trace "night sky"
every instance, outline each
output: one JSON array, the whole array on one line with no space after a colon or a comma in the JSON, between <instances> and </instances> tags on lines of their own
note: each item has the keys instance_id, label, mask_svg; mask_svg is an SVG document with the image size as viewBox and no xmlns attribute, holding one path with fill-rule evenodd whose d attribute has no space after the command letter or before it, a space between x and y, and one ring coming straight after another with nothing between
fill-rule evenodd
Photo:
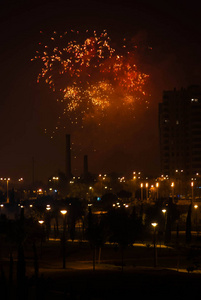
<instances>
[{"instance_id":1,"label":"night sky","mask_svg":"<svg viewBox=\"0 0 201 300\"><path fill-rule=\"evenodd\" d=\"M29 183L32 179L32 156L35 161L35 179L46 182L48 177L55 174L58 170L65 171L65 134L71 133L72 149L72 170L74 175L80 175L83 170L83 155L88 153L89 169L92 173L103 173L115 171L127 175L136 170L140 170L149 175L160 175L158 129L158 104L162 99L163 90L185 87L192 84L201 84L201 61L200 57L201 49L201 21L198 8L193 0L188 5L177 1L160 2L152 1L78 1L28 1L6 1L0 13L1 29L0 82L1 86L0 109L0 177L10 177L14 179L22 177ZM102 130L97 131L93 124L83 133L78 130L71 132L68 128L59 131L52 139L44 132L44 128L51 129L56 124L58 107L55 96L45 84L35 82L40 71L39 63L31 61L41 39L40 31L50 34L54 31L64 32L70 29L80 30L84 29L101 31L106 29L111 39L117 43L123 37L131 38L136 41L139 50L136 54L136 64L146 73L150 75L147 87L151 95L148 109L135 109L135 119L119 121L114 119L106 120ZM152 51L147 51L147 47L152 47Z\"/></svg>"}]
</instances>

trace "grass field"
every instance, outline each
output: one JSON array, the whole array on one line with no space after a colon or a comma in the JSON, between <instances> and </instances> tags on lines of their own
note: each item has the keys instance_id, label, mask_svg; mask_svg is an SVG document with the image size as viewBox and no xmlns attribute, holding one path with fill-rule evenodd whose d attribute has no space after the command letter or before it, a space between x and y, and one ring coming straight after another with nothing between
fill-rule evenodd
<instances>
[{"instance_id":1,"label":"grass field","mask_svg":"<svg viewBox=\"0 0 201 300\"><path fill-rule=\"evenodd\" d=\"M178 250L170 247L157 247L157 267L154 267L154 247L140 244L125 249L122 270L122 257L121 249L114 245L107 244L102 248L100 263L96 262L95 271L93 268L93 251L88 243L67 242L66 249L66 269L62 269L62 256L61 245L59 241L50 240L43 243L41 248L41 243L36 244L38 256L39 275L36 281L34 277L34 261L32 247L30 243L25 245L24 249L26 266L26 277L23 291L18 292L16 285L17 256L17 252L13 251L13 278L12 283L9 283L9 249L5 247L2 248L1 255L1 299L25 299L29 300L42 299L115 299L133 299L138 296L143 297L147 297L151 296L158 299L167 299L171 297L179 299L186 298L187 295L194 296L199 290L201 275L196 271L189 273L187 271L188 266L192 266L199 259L198 255L192 255L192 249L182 249Z\"/></svg>"}]
</instances>

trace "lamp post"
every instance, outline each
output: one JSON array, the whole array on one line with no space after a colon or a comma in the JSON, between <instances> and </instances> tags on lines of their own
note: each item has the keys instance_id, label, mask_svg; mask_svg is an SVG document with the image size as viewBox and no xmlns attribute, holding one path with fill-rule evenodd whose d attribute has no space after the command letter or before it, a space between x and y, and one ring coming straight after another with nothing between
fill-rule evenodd
<instances>
[{"instance_id":1,"label":"lamp post","mask_svg":"<svg viewBox=\"0 0 201 300\"><path fill-rule=\"evenodd\" d=\"M172 191L172 201L174 204L174 182L171 183Z\"/></svg>"},{"instance_id":2,"label":"lamp post","mask_svg":"<svg viewBox=\"0 0 201 300\"><path fill-rule=\"evenodd\" d=\"M150 184L146 183L145 187L146 185L146 199L148 202L148 185Z\"/></svg>"},{"instance_id":3,"label":"lamp post","mask_svg":"<svg viewBox=\"0 0 201 300\"><path fill-rule=\"evenodd\" d=\"M198 236L198 232L197 219L197 213L198 205L194 205L194 207L196 214L195 222L196 224L196 230Z\"/></svg>"},{"instance_id":4,"label":"lamp post","mask_svg":"<svg viewBox=\"0 0 201 300\"><path fill-rule=\"evenodd\" d=\"M7 183L7 203L9 203L9 199L8 190L8 183L10 180L10 178L8 178L6 179Z\"/></svg>"},{"instance_id":5,"label":"lamp post","mask_svg":"<svg viewBox=\"0 0 201 300\"><path fill-rule=\"evenodd\" d=\"M195 182L191 181L192 195L192 202L191 203L195 202L194 201L194 183Z\"/></svg>"},{"instance_id":6,"label":"lamp post","mask_svg":"<svg viewBox=\"0 0 201 300\"><path fill-rule=\"evenodd\" d=\"M6 181L7 185L7 203L9 203L8 189L8 184L10 180L10 178L0 178L0 180L2 180Z\"/></svg>"},{"instance_id":7,"label":"lamp post","mask_svg":"<svg viewBox=\"0 0 201 300\"><path fill-rule=\"evenodd\" d=\"M2 204L0 204L0 215L1 213L1 209L5 206Z\"/></svg>"},{"instance_id":8,"label":"lamp post","mask_svg":"<svg viewBox=\"0 0 201 300\"><path fill-rule=\"evenodd\" d=\"M47 214L46 215L46 234L48 241L49 239L50 234L51 230L51 223L50 212L51 208L50 204L47 204L46 207Z\"/></svg>"},{"instance_id":9,"label":"lamp post","mask_svg":"<svg viewBox=\"0 0 201 300\"><path fill-rule=\"evenodd\" d=\"M150 224L152 225L154 229L154 233L153 237L154 241L153 239L154 245L154 267L158 266L157 265L157 255L156 240L156 228L158 224L159 223L154 222Z\"/></svg>"},{"instance_id":10,"label":"lamp post","mask_svg":"<svg viewBox=\"0 0 201 300\"><path fill-rule=\"evenodd\" d=\"M37 222L41 225L42 229L41 242L41 248L40 246L41 250L41 258L42 256L42 245L44 233L44 227L43 223L44 225L44 220L40 220Z\"/></svg>"},{"instance_id":11,"label":"lamp post","mask_svg":"<svg viewBox=\"0 0 201 300\"><path fill-rule=\"evenodd\" d=\"M92 194L93 190L92 186L89 186L89 200L91 203L92 199Z\"/></svg>"},{"instance_id":12,"label":"lamp post","mask_svg":"<svg viewBox=\"0 0 201 300\"><path fill-rule=\"evenodd\" d=\"M166 232L166 228L167 216L166 218L167 214L167 210L166 209L162 209L162 214L163 212L165 221L164 223L164 234Z\"/></svg>"},{"instance_id":13,"label":"lamp post","mask_svg":"<svg viewBox=\"0 0 201 300\"><path fill-rule=\"evenodd\" d=\"M62 244L63 250L62 248L63 252L63 269L67 268L66 267L66 258L65 254L66 246L66 218L67 210L61 210L60 212L63 216L63 231Z\"/></svg>"},{"instance_id":14,"label":"lamp post","mask_svg":"<svg viewBox=\"0 0 201 300\"><path fill-rule=\"evenodd\" d=\"M158 201L158 194L159 182L157 182L156 184L156 188L157 198Z\"/></svg>"},{"instance_id":15,"label":"lamp post","mask_svg":"<svg viewBox=\"0 0 201 300\"><path fill-rule=\"evenodd\" d=\"M143 184L142 182L140 186L141 188L141 202L143 202Z\"/></svg>"}]
</instances>

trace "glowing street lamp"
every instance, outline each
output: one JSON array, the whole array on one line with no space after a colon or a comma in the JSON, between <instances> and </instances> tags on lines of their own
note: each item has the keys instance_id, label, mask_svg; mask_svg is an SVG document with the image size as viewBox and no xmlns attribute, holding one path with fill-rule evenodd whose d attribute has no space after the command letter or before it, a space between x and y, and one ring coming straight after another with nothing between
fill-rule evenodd
<instances>
[{"instance_id":1,"label":"glowing street lamp","mask_svg":"<svg viewBox=\"0 0 201 300\"><path fill-rule=\"evenodd\" d=\"M44 225L44 220L39 220L38 223L42 226L42 230L41 241L41 245L40 246L41 250L40 248L41 256L42 258L42 246L44 234L44 228L43 223Z\"/></svg>"},{"instance_id":2,"label":"glowing street lamp","mask_svg":"<svg viewBox=\"0 0 201 300\"><path fill-rule=\"evenodd\" d=\"M166 230L167 216L167 210L166 209L162 209L162 213L164 214L165 223L164 228L164 233Z\"/></svg>"},{"instance_id":3,"label":"glowing street lamp","mask_svg":"<svg viewBox=\"0 0 201 300\"><path fill-rule=\"evenodd\" d=\"M9 203L9 199L8 190L8 183L10 180L10 178L8 178L6 179L7 185L7 203Z\"/></svg>"},{"instance_id":4,"label":"glowing street lamp","mask_svg":"<svg viewBox=\"0 0 201 300\"><path fill-rule=\"evenodd\" d=\"M143 183L140 184L141 190L141 202L143 202Z\"/></svg>"},{"instance_id":5,"label":"glowing street lamp","mask_svg":"<svg viewBox=\"0 0 201 300\"><path fill-rule=\"evenodd\" d=\"M8 189L8 183L10 180L10 178L0 178L1 181L4 181L2 180L6 181L7 185L7 203L9 203Z\"/></svg>"},{"instance_id":6,"label":"glowing street lamp","mask_svg":"<svg viewBox=\"0 0 201 300\"><path fill-rule=\"evenodd\" d=\"M66 246L66 221L65 223L66 219L67 210L60 210L60 212L63 216L63 236L62 240L63 252L63 269L67 268L66 267L66 258L65 254Z\"/></svg>"},{"instance_id":7,"label":"glowing street lamp","mask_svg":"<svg viewBox=\"0 0 201 300\"><path fill-rule=\"evenodd\" d=\"M154 222L150 224L153 226L154 230L154 236L153 237L154 241L153 239L154 245L154 267L158 266L157 265L157 255L156 240L156 228L158 225L158 223Z\"/></svg>"},{"instance_id":8,"label":"glowing street lamp","mask_svg":"<svg viewBox=\"0 0 201 300\"><path fill-rule=\"evenodd\" d=\"M67 210L60 210L61 214L65 216L67 214Z\"/></svg>"},{"instance_id":9,"label":"glowing street lamp","mask_svg":"<svg viewBox=\"0 0 201 300\"><path fill-rule=\"evenodd\" d=\"M194 183L195 182L191 181L192 195L192 204L194 200Z\"/></svg>"},{"instance_id":10,"label":"glowing street lamp","mask_svg":"<svg viewBox=\"0 0 201 300\"><path fill-rule=\"evenodd\" d=\"M145 187L146 185L146 198L148 201L148 183L146 183Z\"/></svg>"},{"instance_id":11,"label":"glowing street lamp","mask_svg":"<svg viewBox=\"0 0 201 300\"><path fill-rule=\"evenodd\" d=\"M0 204L0 212L1 214L1 210L4 206L4 204Z\"/></svg>"},{"instance_id":12,"label":"glowing street lamp","mask_svg":"<svg viewBox=\"0 0 201 300\"><path fill-rule=\"evenodd\" d=\"M46 208L47 211L51 210L51 209L50 205L47 205Z\"/></svg>"},{"instance_id":13,"label":"glowing street lamp","mask_svg":"<svg viewBox=\"0 0 201 300\"><path fill-rule=\"evenodd\" d=\"M159 182L156 182L156 187L157 197L157 201L158 199L158 194Z\"/></svg>"},{"instance_id":14,"label":"glowing street lamp","mask_svg":"<svg viewBox=\"0 0 201 300\"><path fill-rule=\"evenodd\" d=\"M172 202L174 202L174 182L171 183L172 191Z\"/></svg>"},{"instance_id":15,"label":"glowing street lamp","mask_svg":"<svg viewBox=\"0 0 201 300\"><path fill-rule=\"evenodd\" d=\"M194 208L196 212L196 221L195 219L196 225L196 231L198 235L198 231L197 220L197 214L198 204L197 206L195 203Z\"/></svg>"}]
</instances>

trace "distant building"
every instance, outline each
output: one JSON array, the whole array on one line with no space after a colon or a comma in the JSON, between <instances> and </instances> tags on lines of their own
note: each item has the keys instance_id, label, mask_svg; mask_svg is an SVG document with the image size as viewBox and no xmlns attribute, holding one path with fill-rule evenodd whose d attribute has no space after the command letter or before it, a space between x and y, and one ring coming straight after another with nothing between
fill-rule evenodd
<instances>
[{"instance_id":1,"label":"distant building","mask_svg":"<svg viewBox=\"0 0 201 300\"><path fill-rule=\"evenodd\" d=\"M184 174L188 177L194 176L197 173L201 174L201 86L191 86L186 89L168 91L164 91L162 103L159 104L159 121L160 143L161 173L165 175L169 175L170 177L174 177L176 173Z\"/></svg>"}]
</instances>

